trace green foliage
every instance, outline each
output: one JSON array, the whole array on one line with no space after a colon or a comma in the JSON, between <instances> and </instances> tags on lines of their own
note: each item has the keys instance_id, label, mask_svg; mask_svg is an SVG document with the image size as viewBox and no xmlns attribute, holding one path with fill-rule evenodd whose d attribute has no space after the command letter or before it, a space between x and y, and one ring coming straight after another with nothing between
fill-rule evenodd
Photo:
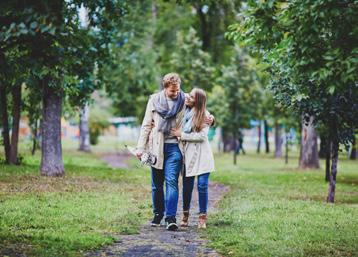
<instances>
[{"instance_id":1,"label":"green foliage","mask_svg":"<svg viewBox=\"0 0 358 257\"><path fill-rule=\"evenodd\" d=\"M210 90L213 86L216 74L215 68L213 67L211 58L209 54L200 49L202 43L198 37L197 38L196 31L192 28L190 28L187 34L182 31L177 33L177 39L176 43L177 49L171 56L170 63L170 67L172 71L179 73L182 81L183 89L188 91L195 87L199 87L205 90Z\"/></svg>"},{"instance_id":2,"label":"green foliage","mask_svg":"<svg viewBox=\"0 0 358 257\"><path fill-rule=\"evenodd\" d=\"M199 37L202 42L201 49L210 54L213 61L216 65L228 65L230 61L231 56L235 54L232 43L223 36L227 30L227 27L235 21L242 1L240 0L223 0L219 1L207 0L200 1L194 0L188 0L182 1L180 0L179 3L184 6L190 6L192 15L192 25L198 32Z\"/></svg>"},{"instance_id":3,"label":"green foliage","mask_svg":"<svg viewBox=\"0 0 358 257\"><path fill-rule=\"evenodd\" d=\"M249 120L258 115L257 110L257 106L261 99L261 90L256 71L256 62L246 54L244 50L237 48L235 56L232 57L230 66L222 66L221 73L216 82L217 85L210 95L209 102L209 107L217 118L220 126L229 133L236 138L239 128L249 128Z\"/></svg>"},{"instance_id":4,"label":"green foliage","mask_svg":"<svg viewBox=\"0 0 358 257\"><path fill-rule=\"evenodd\" d=\"M41 96L35 92L27 89L25 89L24 92L25 97L23 109L24 109L29 120L29 125L32 131L38 129L37 124L41 117L42 101Z\"/></svg>"},{"instance_id":5,"label":"green foliage","mask_svg":"<svg viewBox=\"0 0 358 257\"><path fill-rule=\"evenodd\" d=\"M143 116L144 112L144 107L149 95L159 88L158 73L158 68L156 62L157 54L149 46L153 44L152 33L152 27L147 25L150 13L147 12L152 7L148 1L143 2L139 1L133 3L128 13L124 16L123 21L119 27L115 39L116 43L111 46L111 58L105 66L103 74L103 79L107 91L114 101L114 105L116 110L116 114L123 116Z\"/></svg>"},{"instance_id":6,"label":"green foliage","mask_svg":"<svg viewBox=\"0 0 358 257\"><path fill-rule=\"evenodd\" d=\"M161 76L169 72L178 72L183 80L183 89L188 91L195 86L203 88L210 91L214 85L221 64L230 62L231 55L234 51L231 42L224 37L224 33L228 25L235 21L237 1L182 1L178 4L170 1L149 1L132 1L128 13L124 16L116 39L118 44L113 47L114 58L112 63L108 64L105 74L107 88L120 115L134 115L140 118L143 114L145 103L148 99L148 95L159 89ZM200 14L198 10L204 9L209 6L208 12ZM211 31L203 34L204 26ZM209 41L209 45L203 45ZM205 20L203 24L201 17Z\"/></svg>"},{"instance_id":7,"label":"green foliage","mask_svg":"<svg viewBox=\"0 0 358 257\"><path fill-rule=\"evenodd\" d=\"M348 144L352 137L353 130L358 126L358 111L357 104L358 92L357 83L358 79L357 50L357 29L355 24L358 24L357 15L358 6L356 1L345 1L339 3L335 1L315 1L267 1L263 2L249 1L244 10L242 22L231 27L230 37L249 47L255 53L261 56L264 61L270 64L271 84L271 89L276 99L286 107L290 107L298 113L307 113L314 116L317 122L323 124L328 130L333 141Z\"/></svg>"},{"instance_id":8,"label":"green foliage","mask_svg":"<svg viewBox=\"0 0 358 257\"><path fill-rule=\"evenodd\" d=\"M226 92L224 88L220 85L215 85L212 90L208 95L208 102L207 104L210 111L215 117L215 121L216 125L221 126L222 126L227 123L228 119L228 114L229 104L226 100L228 97Z\"/></svg>"},{"instance_id":9,"label":"green foliage","mask_svg":"<svg viewBox=\"0 0 358 257\"><path fill-rule=\"evenodd\" d=\"M89 122L89 126L90 142L93 146L94 145L98 144L99 137L103 130L109 127L110 123L108 122L109 117L108 113L104 112L99 109L91 109L90 113Z\"/></svg>"},{"instance_id":10,"label":"green foliage","mask_svg":"<svg viewBox=\"0 0 358 257\"><path fill-rule=\"evenodd\" d=\"M187 4L182 4L178 5L172 1L153 1L154 7L156 7L156 11L157 15L152 13L152 21L151 25L153 26L153 50L158 53L157 65L160 67L160 76L164 75L169 70L172 53L176 51L178 47L177 42L177 36L178 32L183 31L187 31L194 26L194 17L191 6ZM195 29L198 30L199 28L195 26Z\"/></svg>"},{"instance_id":11,"label":"green foliage","mask_svg":"<svg viewBox=\"0 0 358 257\"><path fill-rule=\"evenodd\" d=\"M108 54L108 50L112 36L123 12L123 3L113 0L71 1L58 1L26 1L2 1L0 5L1 14L0 43L0 49L3 57L1 65L5 80L3 84L10 85L12 76L21 82L26 82L27 86L36 93L42 95L43 84L48 84L53 89L70 96L73 105L82 105L96 86L93 74L96 66L100 72ZM89 26L80 26L79 8L83 5L88 12L88 20Z\"/></svg>"}]
</instances>

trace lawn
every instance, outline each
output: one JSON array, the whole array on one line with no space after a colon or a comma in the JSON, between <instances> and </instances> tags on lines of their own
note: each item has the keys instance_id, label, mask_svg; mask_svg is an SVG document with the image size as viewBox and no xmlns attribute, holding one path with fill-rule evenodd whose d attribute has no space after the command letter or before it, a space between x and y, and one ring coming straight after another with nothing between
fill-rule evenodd
<instances>
[{"instance_id":1,"label":"lawn","mask_svg":"<svg viewBox=\"0 0 358 257\"><path fill-rule=\"evenodd\" d=\"M309 171L297 171L297 156L293 156L286 166L282 160L273 159L270 155L252 153L244 156L239 156L237 166L232 165L232 156L225 154L216 155L216 165L218 169L210 179L229 185L231 190L220 204L218 213L209 216L208 230L201 234L210 240L210 246L216 249L225 256L358 256L358 189L358 162L340 160L335 204L326 204L327 185L324 181L323 162L321 170ZM66 172L65 178L45 178L38 175L39 155L34 156L24 155L23 165L18 167L0 165L0 256L24 253L28 256L82 256L85 251L113 242L113 235L136 233L140 225L146 222L151 216L150 186L148 169L138 168L132 159L129 169L113 169L109 167L98 158L98 151L94 154L85 154L75 151L76 146L65 146L64 157Z\"/></svg>"},{"instance_id":2,"label":"lawn","mask_svg":"<svg viewBox=\"0 0 358 257\"><path fill-rule=\"evenodd\" d=\"M237 166L232 165L232 157L227 155L217 155L216 159L218 170L211 178L222 183L230 185L231 191L220 204L220 213L210 217L208 229L204 235L210 239L210 245L226 256L358 256L358 162L341 158L337 180L336 201L335 205L324 203L328 188L324 178L324 165L322 161L320 170L311 170L305 171L297 170L297 157L291 158L288 165L283 164L283 160L277 160L268 155L251 154L239 157Z\"/></svg>"},{"instance_id":3,"label":"lawn","mask_svg":"<svg viewBox=\"0 0 358 257\"><path fill-rule=\"evenodd\" d=\"M82 256L82 252L90 249L97 248L114 240L112 234L130 234L138 232L139 226L151 216L150 193L148 171L138 168L134 165L128 170L110 168L93 154L85 154L72 150L67 150L64 158L66 173L65 178L52 178L40 177L38 172L39 156L32 157L25 156L23 165L18 167L0 165L0 256L8 255L13 256L24 252L28 256Z\"/></svg>"}]
</instances>

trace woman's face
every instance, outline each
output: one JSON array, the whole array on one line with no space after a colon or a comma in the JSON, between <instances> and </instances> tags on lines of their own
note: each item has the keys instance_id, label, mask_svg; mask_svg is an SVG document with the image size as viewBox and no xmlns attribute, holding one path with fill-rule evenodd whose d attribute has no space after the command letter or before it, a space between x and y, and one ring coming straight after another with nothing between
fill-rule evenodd
<instances>
[{"instance_id":1,"label":"woman's face","mask_svg":"<svg viewBox=\"0 0 358 257\"><path fill-rule=\"evenodd\" d=\"M195 93L193 89L190 93L191 94L186 94L185 97L185 105L188 107L192 108L194 106L195 102Z\"/></svg>"}]
</instances>

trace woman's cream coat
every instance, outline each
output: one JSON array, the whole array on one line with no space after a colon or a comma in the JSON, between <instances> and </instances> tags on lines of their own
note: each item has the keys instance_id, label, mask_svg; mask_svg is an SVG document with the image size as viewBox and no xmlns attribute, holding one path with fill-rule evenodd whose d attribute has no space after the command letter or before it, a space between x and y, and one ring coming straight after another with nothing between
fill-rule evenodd
<instances>
[{"instance_id":1,"label":"woman's cream coat","mask_svg":"<svg viewBox=\"0 0 358 257\"><path fill-rule=\"evenodd\" d=\"M164 134L158 131L160 116L155 110L153 100L158 93L151 95L148 101L144 118L142 123L139 140L138 139L137 149L141 151L147 151L153 153L157 158L157 162L153 166L154 168L159 169L163 169L164 157ZM176 128L181 128L183 120L184 111L184 107L176 116ZM183 155L183 146L180 142L179 147ZM152 122L154 122L154 127L152 126Z\"/></svg>"},{"instance_id":2,"label":"woman's cream coat","mask_svg":"<svg viewBox=\"0 0 358 257\"><path fill-rule=\"evenodd\" d=\"M215 169L214 159L211 147L208 139L208 135L209 127L207 126L199 132L184 133L183 131L181 134L181 142L183 142L184 148L185 171L186 177L195 176L214 171Z\"/></svg>"}]
</instances>

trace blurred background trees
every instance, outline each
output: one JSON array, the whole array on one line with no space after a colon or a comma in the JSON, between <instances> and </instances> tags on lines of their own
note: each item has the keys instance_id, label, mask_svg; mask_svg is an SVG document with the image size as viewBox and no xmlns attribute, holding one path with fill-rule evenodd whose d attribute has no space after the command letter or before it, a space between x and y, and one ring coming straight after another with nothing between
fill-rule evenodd
<instances>
[{"instance_id":1,"label":"blurred background trees","mask_svg":"<svg viewBox=\"0 0 358 257\"><path fill-rule=\"evenodd\" d=\"M257 153L271 154L278 159L284 157L287 163L290 145L299 143L301 153L297 164L302 168L318 168L318 150L322 158L326 158L326 177L330 182L328 201L333 202L336 177L339 145L346 145L352 159L356 158L357 98L357 3L353 1L289 1L188 0L173 1L147 0L121 1L117 0L63 1L1 1L0 6L0 123L6 163L19 164L17 147L19 120L22 113L28 116L32 132L32 151L41 148L43 161L40 169L43 175L55 176L64 174L61 155L60 116L75 116L80 118L80 134L90 134L92 143L96 143L101 130L107 127L108 115L135 116L139 122L142 118L149 95L160 89L160 79L166 73L175 71L181 75L184 91L190 91L194 86L207 90L209 111L215 115L217 131L223 144L220 150L233 152L234 162L244 143L244 129L256 128ZM93 107L92 94L99 91L111 99L112 106L109 114ZM89 150L88 137L79 135L88 144L78 147L83 150ZM299 136L297 142L292 142L292 130ZM274 144L270 145L269 134L274 136Z\"/></svg>"},{"instance_id":2,"label":"blurred background trees","mask_svg":"<svg viewBox=\"0 0 358 257\"><path fill-rule=\"evenodd\" d=\"M336 181L339 144L344 144L347 148L353 143L358 121L358 110L357 106L358 92L358 75L357 54L358 36L356 26L358 19L356 14L358 7L356 1L312 1L303 2L271 1L259 2L249 1L243 11L241 21L232 26L230 36L259 56L265 62L270 65L271 83L270 88L274 95L275 99L285 107L301 115L302 125L300 163L300 168L307 168L318 167L317 134L315 127L320 124L329 154L327 165L331 165L327 201L334 202L334 197Z\"/></svg>"}]
</instances>

